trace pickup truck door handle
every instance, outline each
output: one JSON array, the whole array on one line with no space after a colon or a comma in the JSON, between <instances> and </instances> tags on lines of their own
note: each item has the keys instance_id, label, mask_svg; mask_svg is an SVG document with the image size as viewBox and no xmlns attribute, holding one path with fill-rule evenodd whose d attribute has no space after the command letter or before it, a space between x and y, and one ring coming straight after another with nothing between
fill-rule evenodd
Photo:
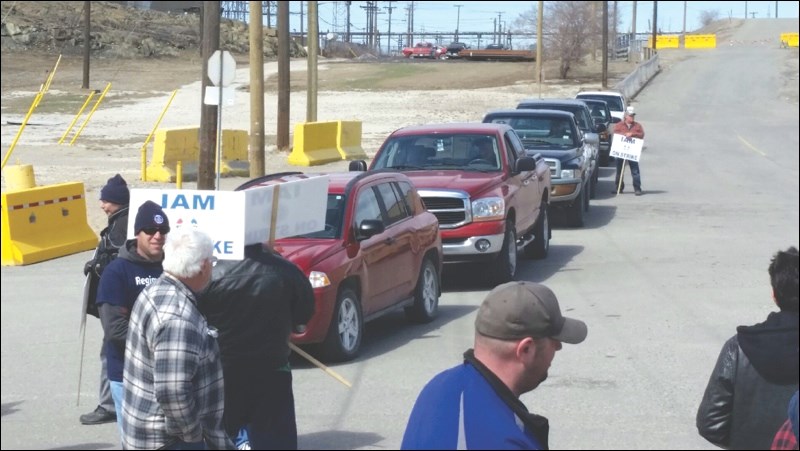
<instances>
[{"instance_id":1,"label":"pickup truck door handle","mask_svg":"<svg viewBox=\"0 0 800 451\"><path fill-rule=\"evenodd\" d=\"M389 237L385 239L384 242L387 245L391 245L395 243L395 241L396 241L394 237Z\"/></svg>"}]
</instances>

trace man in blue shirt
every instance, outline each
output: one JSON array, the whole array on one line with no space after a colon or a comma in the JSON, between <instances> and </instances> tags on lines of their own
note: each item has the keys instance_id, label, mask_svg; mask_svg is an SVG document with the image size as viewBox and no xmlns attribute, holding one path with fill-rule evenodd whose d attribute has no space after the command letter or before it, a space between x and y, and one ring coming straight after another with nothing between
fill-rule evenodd
<instances>
[{"instance_id":1,"label":"man in blue shirt","mask_svg":"<svg viewBox=\"0 0 800 451\"><path fill-rule=\"evenodd\" d=\"M574 344L582 342L587 334L586 324L578 320L562 317L555 294L542 284L513 281L496 287L489 293L481 306L476 319L474 348L464 353L464 363L441 373L433 378L421 392L412 411L404 436L401 449L548 449L548 420L544 417L530 413L518 397L534 389L545 380L556 351L560 350L562 342Z\"/></svg>"},{"instance_id":2,"label":"man in blue shirt","mask_svg":"<svg viewBox=\"0 0 800 451\"><path fill-rule=\"evenodd\" d=\"M131 310L138 295L147 285L158 278L162 272L163 248L167 234L170 229L168 219L161 207L152 201L147 201L139 207L135 220L134 228L135 238L126 241L119 254L105 269L100 280L97 297L97 303L104 332L104 339L107 373L118 422L121 427L121 408L123 392L122 388L125 347Z\"/></svg>"}]
</instances>

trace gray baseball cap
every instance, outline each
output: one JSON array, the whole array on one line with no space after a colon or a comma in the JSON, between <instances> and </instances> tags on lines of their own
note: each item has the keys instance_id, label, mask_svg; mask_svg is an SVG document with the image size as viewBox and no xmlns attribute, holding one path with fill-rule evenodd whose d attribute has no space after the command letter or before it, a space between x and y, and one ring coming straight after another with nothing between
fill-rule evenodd
<instances>
[{"instance_id":1,"label":"gray baseball cap","mask_svg":"<svg viewBox=\"0 0 800 451\"><path fill-rule=\"evenodd\" d=\"M476 331L482 335L503 340L514 340L529 337L537 338L548 337L565 343L576 344L580 343L587 337L587 327L584 321L563 317L555 294L546 286L532 282L512 281L498 286L490 291L480 307L475 323Z\"/></svg>"}]
</instances>

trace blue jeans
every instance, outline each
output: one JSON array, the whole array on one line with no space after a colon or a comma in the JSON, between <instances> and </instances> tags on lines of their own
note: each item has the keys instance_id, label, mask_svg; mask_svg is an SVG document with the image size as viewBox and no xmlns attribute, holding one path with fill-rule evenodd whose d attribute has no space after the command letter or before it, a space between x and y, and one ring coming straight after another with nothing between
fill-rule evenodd
<instances>
[{"instance_id":1,"label":"blue jeans","mask_svg":"<svg viewBox=\"0 0 800 451\"><path fill-rule=\"evenodd\" d=\"M634 190L638 191L641 190L641 181L639 163L628 159L626 166L630 166L633 182ZM624 160L620 158L616 158L616 170L615 187L619 186L620 177L622 176L622 169ZM624 188L624 178L622 187Z\"/></svg>"},{"instance_id":2,"label":"blue jeans","mask_svg":"<svg viewBox=\"0 0 800 451\"><path fill-rule=\"evenodd\" d=\"M121 440L123 435L122 430L122 403L124 396L123 383L121 382L109 380L109 385L111 393L112 398L114 402L115 411L116 415L116 420Z\"/></svg>"}]
</instances>

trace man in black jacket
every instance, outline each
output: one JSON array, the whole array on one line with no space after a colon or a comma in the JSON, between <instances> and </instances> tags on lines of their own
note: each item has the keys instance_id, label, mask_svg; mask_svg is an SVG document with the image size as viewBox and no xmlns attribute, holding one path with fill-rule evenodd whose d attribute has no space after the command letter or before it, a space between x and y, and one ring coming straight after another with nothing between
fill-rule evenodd
<instances>
[{"instance_id":1,"label":"man in black jacket","mask_svg":"<svg viewBox=\"0 0 800 451\"><path fill-rule=\"evenodd\" d=\"M267 250L260 244L246 246L244 261L219 261L214 268L211 283L199 299L199 308L209 323L218 329L225 385L225 426L230 437L236 437L240 430L246 427L252 449L297 449L297 435L288 340L293 329L299 329L309 321L314 311L314 293L307 276L294 264Z\"/></svg>"},{"instance_id":2,"label":"man in black jacket","mask_svg":"<svg viewBox=\"0 0 800 451\"><path fill-rule=\"evenodd\" d=\"M751 326L738 326L736 335L729 339L722 348L697 413L696 424L700 435L715 445L728 449L769 449L774 435L786 418L786 407L791 397L798 388L799 367L798 356L798 295L800 291L799 260L797 247L775 253L768 270L771 281L774 301L781 310L769 314L765 322Z\"/></svg>"},{"instance_id":3,"label":"man in black jacket","mask_svg":"<svg viewBox=\"0 0 800 451\"><path fill-rule=\"evenodd\" d=\"M84 266L84 275L89 276L89 296L84 313L99 317L96 301L97 289L101 275L106 266L118 255L119 250L124 244L127 238L128 215L129 205L129 190L126 182L119 173L108 179L107 184L100 190L100 207L108 215L108 225L100 233L100 240L92 259L86 262ZM101 373L99 393L99 403L94 411L81 415L80 422L86 425L101 424L116 421L114 404L111 394L107 373L105 353L105 346L101 346Z\"/></svg>"}]
</instances>

